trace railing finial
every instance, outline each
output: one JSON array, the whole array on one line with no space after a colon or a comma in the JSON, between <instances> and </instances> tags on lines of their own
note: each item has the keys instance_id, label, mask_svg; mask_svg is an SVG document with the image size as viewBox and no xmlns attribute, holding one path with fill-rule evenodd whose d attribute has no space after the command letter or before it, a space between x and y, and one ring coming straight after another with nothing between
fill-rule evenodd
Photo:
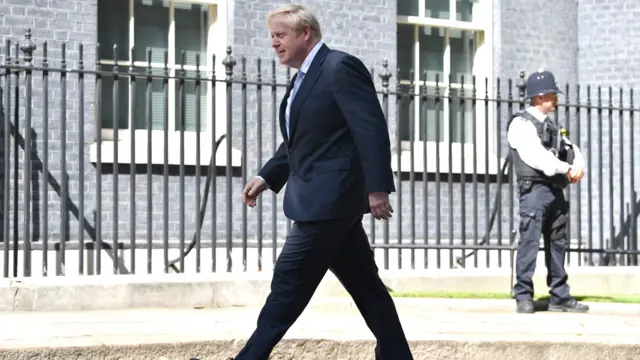
<instances>
[{"instance_id":1,"label":"railing finial","mask_svg":"<svg viewBox=\"0 0 640 360\"><path fill-rule=\"evenodd\" d=\"M32 35L31 28L26 29L25 40L25 44L23 44L20 48L20 49L24 54L24 58L25 64L28 66L32 66L33 54L36 49L36 45L32 40Z\"/></svg>"},{"instance_id":2,"label":"railing finial","mask_svg":"<svg viewBox=\"0 0 640 360\"><path fill-rule=\"evenodd\" d=\"M225 66L226 80L232 80L233 71L233 67L236 65L236 61L232 54L231 46L227 46L227 51L226 49L227 56L223 59L222 64Z\"/></svg>"},{"instance_id":3,"label":"railing finial","mask_svg":"<svg viewBox=\"0 0 640 360\"><path fill-rule=\"evenodd\" d=\"M526 94L526 92L525 71L521 70L519 74L519 78L517 84L515 85L519 88L519 93L520 101L523 102Z\"/></svg>"},{"instance_id":4,"label":"railing finial","mask_svg":"<svg viewBox=\"0 0 640 360\"><path fill-rule=\"evenodd\" d=\"M388 66L388 60L384 58L383 62L382 67L383 65L383 71L379 74L377 75L381 78L382 82L382 90L384 94L388 94L389 92L389 88L390 78L392 77L392 73L389 71Z\"/></svg>"}]
</instances>

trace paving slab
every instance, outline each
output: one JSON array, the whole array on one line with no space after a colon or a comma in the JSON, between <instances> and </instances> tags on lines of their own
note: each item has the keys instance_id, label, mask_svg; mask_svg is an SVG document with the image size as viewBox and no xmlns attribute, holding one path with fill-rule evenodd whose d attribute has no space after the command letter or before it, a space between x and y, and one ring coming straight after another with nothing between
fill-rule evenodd
<instances>
[{"instance_id":1,"label":"paving slab","mask_svg":"<svg viewBox=\"0 0 640 360\"><path fill-rule=\"evenodd\" d=\"M519 360L640 359L640 305L593 303L591 314L577 314L538 312L534 314L516 314L513 301L491 300L395 299L416 359L484 360L505 358ZM204 360L224 359L235 354L254 329L259 306L187 309L166 308L94 311L38 312L2 312L0 318L0 359L59 360L92 359L153 360L189 360L192 356ZM375 340L350 299L315 299L276 348L271 359L308 359L349 360L374 359Z\"/></svg>"}]
</instances>

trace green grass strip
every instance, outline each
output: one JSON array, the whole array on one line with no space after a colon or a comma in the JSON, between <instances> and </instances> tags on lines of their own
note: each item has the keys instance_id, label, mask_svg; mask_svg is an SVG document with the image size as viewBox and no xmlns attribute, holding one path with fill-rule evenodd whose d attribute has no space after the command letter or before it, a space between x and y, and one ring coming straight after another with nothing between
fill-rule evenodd
<instances>
[{"instance_id":1,"label":"green grass strip","mask_svg":"<svg viewBox=\"0 0 640 360\"><path fill-rule=\"evenodd\" d=\"M391 292L391 296L399 298L434 298L457 299L482 299L503 300L507 300L511 299L508 293L474 292L448 292L440 291L438 292ZM629 295L613 296L585 295L575 295L574 297L579 301L589 302L614 303L640 304L640 295L636 296ZM537 296L535 300L548 300L550 296L546 295L544 296Z\"/></svg>"}]
</instances>

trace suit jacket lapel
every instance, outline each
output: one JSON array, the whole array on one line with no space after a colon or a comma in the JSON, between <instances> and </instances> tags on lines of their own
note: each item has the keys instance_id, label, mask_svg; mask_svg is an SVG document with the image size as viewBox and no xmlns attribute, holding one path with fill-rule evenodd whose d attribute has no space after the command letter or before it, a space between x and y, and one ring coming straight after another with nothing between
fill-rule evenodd
<instances>
[{"instance_id":1,"label":"suit jacket lapel","mask_svg":"<svg viewBox=\"0 0 640 360\"><path fill-rule=\"evenodd\" d=\"M281 132L285 142L289 143L289 137L287 136L286 121L286 109L289 96L293 87L293 84L297 76L295 73L290 82L290 84L281 103L279 113L279 123Z\"/></svg>"},{"instance_id":2,"label":"suit jacket lapel","mask_svg":"<svg viewBox=\"0 0 640 360\"><path fill-rule=\"evenodd\" d=\"M291 105L289 127L290 125L290 139L294 136L298 119L298 115L300 108L322 72L322 64L329 50L327 45L323 44L318 51L308 70L303 79L301 84L296 93ZM290 140L289 144L291 144Z\"/></svg>"}]
</instances>

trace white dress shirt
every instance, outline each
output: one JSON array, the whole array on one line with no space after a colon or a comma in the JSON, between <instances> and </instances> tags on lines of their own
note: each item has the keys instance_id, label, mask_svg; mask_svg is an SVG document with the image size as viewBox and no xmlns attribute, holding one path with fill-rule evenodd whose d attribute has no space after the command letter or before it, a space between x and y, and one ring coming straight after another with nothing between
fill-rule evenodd
<instances>
[{"instance_id":1,"label":"white dress shirt","mask_svg":"<svg viewBox=\"0 0 640 360\"><path fill-rule=\"evenodd\" d=\"M323 43L322 41L319 41L312 49L303 62L300 68L297 73L290 95L287 100L287 105L285 110L285 114L286 128L287 134L289 137L289 131L290 113L291 105L296 94L312 62Z\"/></svg>"},{"instance_id":2,"label":"white dress shirt","mask_svg":"<svg viewBox=\"0 0 640 360\"><path fill-rule=\"evenodd\" d=\"M510 146L517 151L522 161L533 168L543 172L546 176L552 176L556 174L565 174L573 167L584 168L584 159L578 146L572 143L575 156L572 165L560 160L552 153L544 148L541 140L538 136L535 125L522 117L516 117L511 123L508 129L507 134L508 141ZM530 107L525 110L535 117L538 121L543 122L547 116L534 107ZM565 137L564 139L567 144L571 144L569 140Z\"/></svg>"}]
</instances>

